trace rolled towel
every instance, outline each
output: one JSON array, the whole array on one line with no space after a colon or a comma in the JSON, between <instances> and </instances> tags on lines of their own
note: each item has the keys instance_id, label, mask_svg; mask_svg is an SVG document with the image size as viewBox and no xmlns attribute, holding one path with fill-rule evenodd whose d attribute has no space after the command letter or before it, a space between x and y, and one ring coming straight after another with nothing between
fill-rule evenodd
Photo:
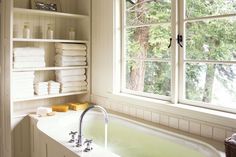
<instances>
[{"instance_id":1,"label":"rolled towel","mask_svg":"<svg viewBox=\"0 0 236 157\"><path fill-rule=\"evenodd\" d=\"M68 70L64 70L56 71L56 75L59 77L69 76L78 75L84 75L85 73L85 69L84 68L82 69L78 69Z\"/></svg>"},{"instance_id":2,"label":"rolled towel","mask_svg":"<svg viewBox=\"0 0 236 157\"><path fill-rule=\"evenodd\" d=\"M66 62L56 61L55 65L58 66L85 66L86 64L86 62Z\"/></svg>"},{"instance_id":3,"label":"rolled towel","mask_svg":"<svg viewBox=\"0 0 236 157\"><path fill-rule=\"evenodd\" d=\"M14 51L13 49L14 56L27 56L25 57L32 56L44 56L45 54L45 52L43 48L29 47L22 47L20 48L14 48Z\"/></svg>"},{"instance_id":4,"label":"rolled towel","mask_svg":"<svg viewBox=\"0 0 236 157\"><path fill-rule=\"evenodd\" d=\"M32 68L41 67L45 67L46 66L45 62L14 62L13 65L13 67L17 69L18 68Z\"/></svg>"},{"instance_id":5,"label":"rolled towel","mask_svg":"<svg viewBox=\"0 0 236 157\"><path fill-rule=\"evenodd\" d=\"M58 54L55 56L55 60L58 61L64 62L67 61L71 62L82 61L86 61L86 57L80 56L65 56Z\"/></svg>"},{"instance_id":6,"label":"rolled towel","mask_svg":"<svg viewBox=\"0 0 236 157\"><path fill-rule=\"evenodd\" d=\"M84 50L66 50L56 49L56 53L64 56L86 56L86 51Z\"/></svg>"},{"instance_id":7,"label":"rolled towel","mask_svg":"<svg viewBox=\"0 0 236 157\"><path fill-rule=\"evenodd\" d=\"M86 86L87 84L87 82L85 81L78 81L74 82L66 82L62 83L61 87L63 88L77 86Z\"/></svg>"},{"instance_id":8,"label":"rolled towel","mask_svg":"<svg viewBox=\"0 0 236 157\"><path fill-rule=\"evenodd\" d=\"M34 57L30 56L15 56L14 58L14 62L45 62L44 56L38 56L36 57L32 56Z\"/></svg>"},{"instance_id":9,"label":"rolled towel","mask_svg":"<svg viewBox=\"0 0 236 157\"><path fill-rule=\"evenodd\" d=\"M84 75L81 75L77 76L71 76L61 77L57 77L57 81L63 83L63 82L78 81L85 81L86 80L86 76Z\"/></svg>"},{"instance_id":10,"label":"rolled towel","mask_svg":"<svg viewBox=\"0 0 236 157\"><path fill-rule=\"evenodd\" d=\"M63 49L70 50L86 50L86 45L82 44L70 44L60 43L56 43L55 46L57 49L61 49L65 50Z\"/></svg>"}]
</instances>

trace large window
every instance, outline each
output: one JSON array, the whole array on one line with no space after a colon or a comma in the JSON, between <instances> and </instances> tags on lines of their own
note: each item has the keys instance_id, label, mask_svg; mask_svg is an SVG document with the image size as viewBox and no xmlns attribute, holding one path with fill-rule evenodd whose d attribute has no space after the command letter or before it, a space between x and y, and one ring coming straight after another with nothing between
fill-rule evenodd
<instances>
[{"instance_id":1,"label":"large window","mask_svg":"<svg viewBox=\"0 0 236 157\"><path fill-rule=\"evenodd\" d=\"M236 0L181 0L177 1L173 0L123 0L123 5L122 9L123 13L122 27L123 37L122 70L122 92L143 96L161 98L159 99L172 100L177 95L177 102L230 111L236 111ZM183 40L178 40L175 30L178 30L178 34L182 37ZM177 13L178 24L173 17ZM174 61L177 55L178 64ZM174 40L170 44L171 38ZM175 95L172 94L174 89Z\"/></svg>"}]
</instances>

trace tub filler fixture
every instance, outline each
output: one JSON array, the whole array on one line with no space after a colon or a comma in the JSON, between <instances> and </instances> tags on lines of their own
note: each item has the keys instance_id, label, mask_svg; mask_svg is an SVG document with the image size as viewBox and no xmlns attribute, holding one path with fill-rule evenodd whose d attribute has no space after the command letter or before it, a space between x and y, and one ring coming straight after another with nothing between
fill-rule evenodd
<instances>
[{"instance_id":1,"label":"tub filler fixture","mask_svg":"<svg viewBox=\"0 0 236 157\"><path fill-rule=\"evenodd\" d=\"M32 117L31 126L34 121L34 127L31 139L32 146L31 150L32 154L31 157L220 157L219 153L215 148L208 144L185 136L162 129L158 127L142 123L141 122L112 114L108 114L109 118L107 145L107 149L104 148L106 141L104 141L105 137L104 132L104 116L106 124L108 121L107 115L104 109L97 106L93 106L82 113L82 111L70 111L66 113L58 113L52 117ZM82 140L79 143L77 138L83 136L94 140ZM67 142L73 134L72 143ZM77 142L84 146L82 147L76 147ZM79 133L71 132L71 135L67 134L71 131L77 131ZM92 111L92 109L98 109L98 111ZM87 147L89 150L85 150ZM93 148L91 152L91 148Z\"/></svg>"},{"instance_id":2,"label":"tub filler fixture","mask_svg":"<svg viewBox=\"0 0 236 157\"><path fill-rule=\"evenodd\" d=\"M86 113L90 110L95 108L100 110L103 113L105 122L105 134L104 132L105 138L105 150L107 147L107 133L108 119L108 115L106 110L102 107L98 105L93 105L89 107L85 110L84 110L80 116L79 125L78 139L76 141L75 136L77 133L78 132L74 132L72 131L68 134L71 135L71 140L69 140L69 144L70 143L76 142L76 147L83 147L84 144L86 144L86 149L85 147L84 152L87 152L92 150L93 148L91 147L92 141L91 139L86 139L84 140L82 132L82 127L83 119Z\"/></svg>"}]
</instances>

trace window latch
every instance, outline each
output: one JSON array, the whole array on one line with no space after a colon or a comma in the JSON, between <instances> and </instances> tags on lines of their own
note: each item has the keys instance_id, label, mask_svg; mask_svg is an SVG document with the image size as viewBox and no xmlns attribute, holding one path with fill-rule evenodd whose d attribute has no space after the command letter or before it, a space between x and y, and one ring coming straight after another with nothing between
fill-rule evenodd
<instances>
[{"instance_id":1,"label":"window latch","mask_svg":"<svg viewBox=\"0 0 236 157\"><path fill-rule=\"evenodd\" d=\"M170 38L170 42L168 46L168 48L170 48L172 44L172 38Z\"/></svg>"},{"instance_id":2,"label":"window latch","mask_svg":"<svg viewBox=\"0 0 236 157\"><path fill-rule=\"evenodd\" d=\"M183 36L182 35L178 35L177 38L177 42L181 48L182 46L183 48Z\"/></svg>"}]
</instances>

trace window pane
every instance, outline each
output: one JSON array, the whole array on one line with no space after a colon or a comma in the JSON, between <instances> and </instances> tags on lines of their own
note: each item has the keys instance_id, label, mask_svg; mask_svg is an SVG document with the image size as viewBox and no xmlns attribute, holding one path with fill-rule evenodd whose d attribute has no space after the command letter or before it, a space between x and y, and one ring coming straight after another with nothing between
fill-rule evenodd
<instances>
[{"instance_id":1,"label":"window pane","mask_svg":"<svg viewBox=\"0 0 236 157\"><path fill-rule=\"evenodd\" d=\"M236 13L236 0L186 0L186 16L190 18L195 17L199 17L213 15L219 15Z\"/></svg>"},{"instance_id":2,"label":"window pane","mask_svg":"<svg viewBox=\"0 0 236 157\"><path fill-rule=\"evenodd\" d=\"M129 60L129 61L126 62L126 88L135 91L139 92L143 92L162 95L169 96L170 94L171 73L171 67L169 63L151 62Z\"/></svg>"},{"instance_id":3,"label":"window pane","mask_svg":"<svg viewBox=\"0 0 236 157\"><path fill-rule=\"evenodd\" d=\"M186 58L188 59L205 60L218 60L222 61L224 60L231 61L236 60L236 18L226 18L228 19L214 20L204 21L194 22L190 22L186 24Z\"/></svg>"},{"instance_id":4,"label":"window pane","mask_svg":"<svg viewBox=\"0 0 236 157\"><path fill-rule=\"evenodd\" d=\"M126 32L126 56L129 58L151 58L166 59L170 59L170 52L168 47L170 40L169 42L171 35L171 30L170 25L160 25L160 26L140 27L127 29Z\"/></svg>"},{"instance_id":5,"label":"window pane","mask_svg":"<svg viewBox=\"0 0 236 157\"><path fill-rule=\"evenodd\" d=\"M203 102L210 103L217 105L221 105L225 107L234 108L236 108L236 65L232 65L212 64L205 64L195 63L197 64L190 63L186 63L186 99Z\"/></svg>"},{"instance_id":6,"label":"window pane","mask_svg":"<svg viewBox=\"0 0 236 157\"><path fill-rule=\"evenodd\" d=\"M150 0L146 1L142 0L126 0L126 25L129 26L137 25L154 23L161 22L165 22L170 21L171 17L171 0L157 0L159 1L154 0Z\"/></svg>"}]
</instances>

